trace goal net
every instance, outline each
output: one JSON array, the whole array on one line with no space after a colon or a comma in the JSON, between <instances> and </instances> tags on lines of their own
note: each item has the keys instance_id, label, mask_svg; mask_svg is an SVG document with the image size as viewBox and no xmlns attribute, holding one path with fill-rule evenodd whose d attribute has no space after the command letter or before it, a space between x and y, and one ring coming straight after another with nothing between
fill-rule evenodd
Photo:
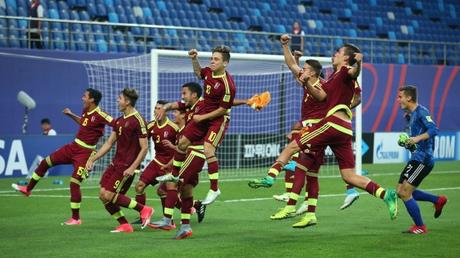
<instances>
[{"instance_id":1,"label":"goal net","mask_svg":"<svg viewBox=\"0 0 460 258\"><path fill-rule=\"evenodd\" d=\"M228 71L233 77L237 90L236 99L247 99L255 94L269 90L273 100L264 110L257 112L245 105L232 108L229 128L223 141L217 151L217 156L219 160L220 178L242 178L257 177L265 175L269 167L288 142L286 135L294 124L300 119L300 110L303 92L285 64L283 56L247 54L238 54L232 53ZM101 106L115 117L119 115L116 99L123 88L128 86L136 89L141 94L136 107L148 121L153 118L154 106L157 100L176 101L181 98L181 87L185 82L196 81L200 83L193 73L191 62L186 51L162 50L152 50L151 54L134 57L112 60L85 62L90 86L100 90L104 95ZM320 176L338 176L338 170L332 153L328 148L325 163L321 169ZM199 52L199 59L202 67L208 65L211 52ZM330 58L318 57L309 57L320 61L325 69L331 69ZM95 170L101 173L112 157L108 154ZM357 171L361 171L360 149L356 149L357 165ZM360 147L360 126L357 126L356 139ZM356 111L356 121L360 122L360 106ZM151 146L147 161L153 157L153 146ZM206 172L200 174L206 177Z\"/></svg>"}]
</instances>

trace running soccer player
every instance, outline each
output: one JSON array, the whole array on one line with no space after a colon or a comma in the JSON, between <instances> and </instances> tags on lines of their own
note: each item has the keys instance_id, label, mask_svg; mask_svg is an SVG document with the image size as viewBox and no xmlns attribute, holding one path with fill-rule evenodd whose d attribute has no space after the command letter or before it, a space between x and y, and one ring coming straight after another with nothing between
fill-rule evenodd
<instances>
[{"instance_id":1,"label":"running soccer player","mask_svg":"<svg viewBox=\"0 0 460 258\"><path fill-rule=\"evenodd\" d=\"M398 100L401 108L409 114L410 118L408 122L409 128L409 132L401 135L398 144L412 151L410 160L401 173L397 188L397 192L399 196L403 201L408 212L415 224L404 233L417 234L423 234L427 233L426 225L424 224L417 201L425 201L433 203L435 208L434 218L438 218L441 214L444 206L447 202L447 197L443 195L439 196L417 189L423 180L432 170L434 166L434 159L433 155L435 134L436 136L439 130L432 119L428 109L418 103L417 98L417 87L409 85L399 88Z\"/></svg>"},{"instance_id":2,"label":"running soccer player","mask_svg":"<svg viewBox=\"0 0 460 258\"><path fill-rule=\"evenodd\" d=\"M230 49L226 46L219 46L213 49L209 67L202 68L199 63L197 50L193 49L189 51L189 55L192 60L193 69L198 78L204 80L204 102L203 107L196 111L191 121L187 124L182 136L178 143L178 149L174 154L173 170L177 175L181 166L185 159L187 147L193 142L204 139L204 152L208 165L208 173L210 180L210 189L206 197L203 201L203 205L211 204L221 193L218 187L218 175L219 167L217 158L215 156L216 149L223 139L229 123L230 118L229 114L233 103L236 91L235 85L232 76L225 70L230 60Z\"/></svg>"},{"instance_id":3,"label":"running soccer player","mask_svg":"<svg viewBox=\"0 0 460 258\"><path fill-rule=\"evenodd\" d=\"M81 116L76 115L67 108L63 110L63 113L71 118L80 125L78 132L75 138L74 142L65 145L45 158L41 162L33 174L27 186L20 186L12 183L12 187L22 193L26 196L30 195L38 182L46 173L49 168L63 164L73 164L73 172L70 179L70 205L72 213L72 217L61 224L63 225L79 225L82 223L79 212L81 203L82 196L80 186L84 179L88 177L88 171L84 168L89 157L95 153L96 145L99 139L104 133L104 129L105 125L111 125L113 118L109 115L101 110L98 105L102 97L101 91L89 88L85 90L82 98L83 104L83 111Z\"/></svg>"},{"instance_id":4,"label":"running soccer player","mask_svg":"<svg viewBox=\"0 0 460 258\"><path fill-rule=\"evenodd\" d=\"M189 237L193 234L190 224L190 218L193 205L193 189L198 183L198 176L201 171L205 161L205 156L203 152L204 139L195 141L188 146L185 160L178 171L173 169L173 173L155 178L161 182L165 182L166 190L166 196L164 212L164 217L160 220L149 224L149 227L168 231L177 227L172 220L175 206L179 199L178 192L180 192L181 206L181 226L174 238L181 239ZM199 112L204 106L204 100L200 100L202 93L202 89L200 85L193 82L182 85L182 101L178 102L168 103L162 107L166 110L181 110L185 111L185 127L180 131L181 135L187 127L187 125L193 121L194 114Z\"/></svg>"},{"instance_id":5,"label":"running soccer player","mask_svg":"<svg viewBox=\"0 0 460 258\"><path fill-rule=\"evenodd\" d=\"M338 70L334 73L323 83L315 78L313 71L303 71L299 78L307 87L312 96L321 101L325 101L327 106L327 112L325 117L318 123L309 128L305 127L299 135L295 136L293 141L284 149L270 169L270 171L280 171L294 153L301 151L306 152L313 151L314 146L329 146L332 150L337 158L342 178L345 182L359 188L364 189L371 194L384 200L388 207L391 219L395 219L397 215L397 198L396 191L392 189L385 189L370 179L360 175L355 174L355 166L354 157L352 149L352 130L351 121L352 113L350 109L350 104L352 100L354 91L354 81L359 75L361 68L361 61L363 56L355 45L345 44L335 53L334 62ZM308 226L313 217L305 216L301 224ZM356 66L350 67L356 63Z\"/></svg>"},{"instance_id":6,"label":"running soccer player","mask_svg":"<svg viewBox=\"0 0 460 258\"><path fill-rule=\"evenodd\" d=\"M88 159L86 166L87 171L92 171L94 162L108 153L116 141L116 152L110 164L107 168L102 177L100 183L100 192L99 196L106 209L120 224L116 229L110 232L116 233L120 232L131 233L133 229L126 219L119 206L132 209L139 211L142 222L142 229L148 224L154 211L151 207L145 206L131 199L125 195L132 183L135 171L139 169L140 164L146 155L148 148L147 130L144 120L135 107L138 96L137 92L133 89L129 88L125 88L118 97L118 106L123 115L116 119L114 123L114 129L107 140L95 155Z\"/></svg>"},{"instance_id":7,"label":"running soccer player","mask_svg":"<svg viewBox=\"0 0 460 258\"><path fill-rule=\"evenodd\" d=\"M171 148L163 143L164 140L175 142L179 129L178 125L173 122L164 114L147 125L148 135L154 141L155 154L154 158L147 166L142 173L135 187L136 193L136 201L145 206L146 200L145 188L149 185L155 186L159 182L154 178L166 174L165 170L163 169L171 160L174 154L174 149ZM154 115L156 116L158 112L167 102L162 100L158 100L155 106ZM160 199L162 204L163 210L165 197L160 195ZM140 219L132 224L139 224L141 223Z\"/></svg>"}]
</instances>

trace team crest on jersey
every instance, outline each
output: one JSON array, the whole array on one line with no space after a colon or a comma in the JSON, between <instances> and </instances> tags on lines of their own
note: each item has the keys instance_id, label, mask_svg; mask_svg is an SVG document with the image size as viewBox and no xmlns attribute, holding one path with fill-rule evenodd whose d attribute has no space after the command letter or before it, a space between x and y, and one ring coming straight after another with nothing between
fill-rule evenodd
<instances>
[{"instance_id":1,"label":"team crest on jersey","mask_svg":"<svg viewBox=\"0 0 460 258\"><path fill-rule=\"evenodd\" d=\"M93 116L91 118L91 122L94 122L96 118L97 117Z\"/></svg>"},{"instance_id":2,"label":"team crest on jersey","mask_svg":"<svg viewBox=\"0 0 460 258\"><path fill-rule=\"evenodd\" d=\"M164 138L167 138L168 136L168 132L166 130L164 133Z\"/></svg>"},{"instance_id":3,"label":"team crest on jersey","mask_svg":"<svg viewBox=\"0 0 460 258\"><path fill-rule=\"evenodd\" d=\"M218 89L220 85L220 84L218 81L214 86L215 89Z\"/></svg>"}]
</instances>

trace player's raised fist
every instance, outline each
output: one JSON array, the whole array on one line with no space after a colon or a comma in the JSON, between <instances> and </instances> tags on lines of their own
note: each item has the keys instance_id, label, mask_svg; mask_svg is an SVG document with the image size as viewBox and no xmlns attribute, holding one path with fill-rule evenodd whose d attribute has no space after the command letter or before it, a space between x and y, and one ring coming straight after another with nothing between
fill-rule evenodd
<instances>
[{"instance_id":1,"label":"player's raised fist","mask_svg":"<svg viewBox=\"0 0 460 258\"><path fill-rule=\"evenodd\" d=\"M191 49L191 51L190 49L188 53L189 57L191 57L193 59L195 59L197 57L198 53L196 49Z\"/></svg>"},{"instance_id":2,"label":"player's raised fist","mask_svg":"<svg viewBox=\"0 0 460 258\"><path fill-rule=\"evenodd\" d=\"M65 108L63 111L64 114L67 115L68 115L72 114L71 110L69 108Z\"/></svg>"},{"instance_id":3,"label":"player's raised fist","mask_svg":"<svg viewBox=\"0 0 460 258\"><path fill-rule=\"evenodd\" d=\"M361 53L355 53L355 57L354 58L357 62L361 62L363 59L363 54Z\"/></svg>"},{"instance_id":4,"label":"player's raised fist","mask_svg":"<svg viewBox=\"0 0 460 258\"><path fill-rule=\"evenodd\" d=\"M287 34L283 34L282 36L281 34L280 40L281 44L285 45L286 44L290 41L290 36Z\"/></svg>"}]
</instances>

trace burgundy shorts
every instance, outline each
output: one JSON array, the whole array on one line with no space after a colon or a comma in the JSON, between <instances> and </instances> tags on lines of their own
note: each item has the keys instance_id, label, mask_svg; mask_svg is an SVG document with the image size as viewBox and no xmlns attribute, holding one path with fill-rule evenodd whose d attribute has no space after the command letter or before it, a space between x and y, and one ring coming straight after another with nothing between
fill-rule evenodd
<instances>
[{"instance_id":1,"label":"burgundy shorts","mask_svg":"<svg viewBox=\"0 0 460 258\"><path fill-rule=\"evenodd\" d=\"M181 185L191 184L194 188L199 182L199 175L204 165L205 161L205 157L202 151L188 149L187 153L186 158L181 168L178 173L173 176L179 176L181 180Z\"/></svg>"},{"instance_id":2,"label":"burgundy shorts","mask_svg":"<svg viewBox=\"0 0 460 258\"><path fill-rule=\"evenodd\" d=\"M355 168L355 161L352 146L352 128L351 123L343 120L334 116L331 116L324 119L311 127L303 129L301 134L294 139L303 152L314 152L315 148L320 147L325 147L329 146L335 155L340 169Z\"/></svg>"},{"instance_id":3,"label":"burgundy shorts","mask_svg":"<svg viewBox=\"0 0 460 258\"><path fill-rule=\"evenodd\" d=\"M122 165L116 165L111 163L107 168L104 173L100 181L100 186L106 190L114 193L118 193L125 194L129 189L134 179L134 175L126 177L123 176L123 172L130 166Z\"/></svg>"},{"instance_id":4,"label":"burgundy shorts","mask_svg":"<svg viewBox=\"0 0 460 258\"><path fill-rule=\"evenodd\" d=\"M216 147L221 143L224 137L229 125L229 120L230 120L228 116L223 116L211 121L205 121L197 123L192 120L188 123L183 131L183 135L191 142L196 142L200 141L204 139L207 142L211 144Z\"/></svg>"},{"instance_id":5,"label":"burgundy shorts","mask_svg":"<svg viewBox=\"0 0 460 258\"><path fill-rule=\"evenodd\" d=\"M155 178L166 174L166 172L160 168L165 164L158 163L160 162L154 159L148 165L144 170L141 175L140 177L140 181L141 181L147 185L151 184L152 185L156 185L158 182Z\"/></svg>"},{"instance_id":6,"label":"burgundy shorts","mask_svg":"<svg viewBox=\"0 0 460 258\"><path fill-rule=\"evenodd\" d=\"M73 164L73 170L72 177L80 181L84 180L88 176L88 172L85 167L87 161L90 156L95 154L95 151L91 149L85 148L81 146L74 142L72 142L63 146L56 151L49 155L51 160L52 166L63 164Z\"/></svg>"},{"instance_id":7,"label":"burgundy shorts","mask_svg":"<svg viewBox=\"0 0 460 258\"><path fill-rule=\"evenodd\" d=\"M309 173L310 172L318 173L321 166L324 162L325 148L324 146L312 146L308 153L302 152L299 155L299 157L295 158L296 163L303 166L308 169Z\"/></svg>"}]
</instances>

